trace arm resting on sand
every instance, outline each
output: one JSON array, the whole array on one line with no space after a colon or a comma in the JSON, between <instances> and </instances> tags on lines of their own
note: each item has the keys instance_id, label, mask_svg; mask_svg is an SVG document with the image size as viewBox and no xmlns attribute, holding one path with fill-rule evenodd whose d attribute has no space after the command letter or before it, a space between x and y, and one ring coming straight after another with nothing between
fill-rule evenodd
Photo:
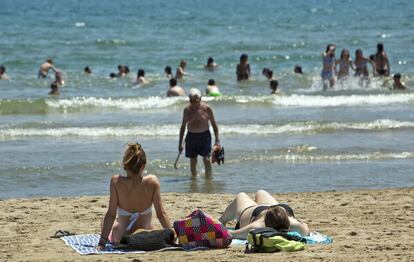
<instances>
[{"instance_id":1,"label":"arm resting on sand","mask_svg":"<svg viewBox=\"0 0 414 262\"><path fill-rule=\"evenodd\" d=\"M116 212L118 201L117 194L115 186L115 182L117 178L118 177L114 176L111 178L110 189L110 196L108 209L104 217L100 241L98 245L99 248L104 248L106 243L102 242L102 240L108 240L108 237L111 230L116 217Z\"/></svg>"}]
</instances>

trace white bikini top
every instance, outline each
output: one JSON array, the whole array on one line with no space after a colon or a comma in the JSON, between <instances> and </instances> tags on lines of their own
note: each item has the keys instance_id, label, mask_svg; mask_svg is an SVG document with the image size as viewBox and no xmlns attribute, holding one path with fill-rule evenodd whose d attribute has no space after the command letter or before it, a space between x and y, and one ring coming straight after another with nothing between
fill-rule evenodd
<instances>
[{"instance_id":1,"label":"white bikini top","mask_svg":"<svg viewBox=\"0 0 414 262\"><path fill-rule=\"evenodd\" d=\"M118 216L130 216L130 221L128 225L127 230L130 230L140 216L141 215L146 215L151 213L152 211L152 204L148 209L142 212L129 212L119 207L117 207L117 212Z\"/></svg>"}]
</instances>

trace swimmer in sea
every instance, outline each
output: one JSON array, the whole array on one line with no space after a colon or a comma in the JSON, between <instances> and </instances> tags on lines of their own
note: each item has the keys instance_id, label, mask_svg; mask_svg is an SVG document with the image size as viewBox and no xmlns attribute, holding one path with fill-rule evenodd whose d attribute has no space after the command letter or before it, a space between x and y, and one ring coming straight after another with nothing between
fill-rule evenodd
<instances>
[{"instance_id":1,"label":"swimmer in sea","mask_svg":"<svg viewBox=\"0 0 414 262\"><path fill-rule=\"evenodd\" d=\"M136 79L133 84L134 85L140 85L147 84L148 82L145 78L145 71L143 69L139 69L137 73L137 75Z\"/></svg>"},{"instance_id":2,"label":"swimmer in sea","mask_svg":"<svg viewBox=\"0 0 414 262\"><path fill-rule=\"evenodd\" d=\"M117 66L118 70L118 74L117 72L116 77L122 78L122 76L123 78L126 74L125 70L126 71L125 65L121 65L121 64Z\"/></svg>"},{"instance_id":3,"label":"swimmer in sea","mask_svg":"<svg viewBox=\"0 0 414 262\"><path fill-rule=\"evenodd\" d=\"M179 80L183 79L184 76L189 75L185 72L185 68L187 65L187 61L185 60L181 60L179 66L176 71L176 79Z\"/></svg>"},{"instance_id":4,"label":"swimmer in sea","mask_svg":"<svg viewBox=\"0 0 414 262\"><path fill-rule=\"evenodd\" d=\"M336 65L335 50L336 46L332 44L328 44L325 51L322 55L323 68L321 74L321 75L323 82L323 88L325 91L328 87L333 88L335 84L335 63Z\"/></svg>"},{"instance_id":5,"label":"swimmer in sea","mask_svg":"<svg viewBox=\"0 0 414 262\"><path fill-rule=\"evenodd\" d=\"M57 69L56 68L55 75L55 79L54 83L55 83L59 86L63 86L64 84L63 75L61 71Z\"/></svg>"},{"instance_id":6,"label":"swimmer in sea","mask_svg":"<svg viewBox=\"0 0 414 262\"><path fill-rule=\"evenodd\" d=\"M208 82L207 87L205 91L206 91L206 95L214 97L221 96L221 94L218 87L216 86L215 81L214 79L209 79Z\"/></svg>"},{"instance_id":7,"label":"swimmer in sea","mask_svg":"<svg viewBox=\"0 0 414 262\"><path fill-rule=\"evenodd\" d=\"M361 49L357 49L355 53L355 59L354 63L355 67L355 76L358 76L362 78L360 79L364 82L369 80L369 72L367 66L368 62L369 63L371 64L373 69L373 73L376 71L374 62L372 61L368 58L363 56L363 53Z\"/></svg>"},{"instance_id":8,"label":"swimmer in sea","mask_svg":"<svg viewBox=\"0 0 414 262\"><path fill-rule=\"evenodd\" d=\"M401 75L400 73L396 73L395 75L394 73L393 80L394 80L393 87L394 90L405 90L407 89L404 83L402 82L401 81Z\"/></svg>"},{"instance_id":9,"label":"swimmer in sea","mask_svg":"<svg viewBox=\"0 0 414 262\"><path fill-rule=\"evenodd\" d=\"M338 80L342 79L348 76L349 76L349 70L350 68L354 70L355 70L352 61L350 57L349 51L347 49L343 49L341 52L340 59L336 61L336 65L340 66L339 67L339 69L337 73Z\"/></svg>"},{"instance_id":10,"label":"swimmer in sea","mask_svg":"<svg viewBox=\"0 0 414 262\"><path fill-rule=\"evenodd\" d=\"M173 78L172 69L170 66L166 66L164 69L165 77L167 77L169 79Z\"/></svg>"},{"instance_id":11,"label":"swimmer in sea","mask_svg":"<svg viewBox=\"0 0 414 262\"><path fill-rule=\"evenodd\" d=\"M236 69L237 81L248 80L250 76L251 72L250 65L248 62L248 55L246 54L242 54L240 57L240 62L237 66Z\"/></svg>"},{"instance_id":12,"label":"swimmer in sea","mask_svg":"<svg viewBox=\"0 0 414 262\"><path fill-rule=\"evenodd\" d=\"M215 62L213 57L209 57L207 61L207 64L203 67L207 70L208 70L212 71L215 70L218 66Z\"/></svg>"},{"instance_id":13,"label":"swimmer in sea","mask_svg":"<svg viewBox=\"0 0 414 262\"><path fill-rule=\"evenodd\" d=\"M267 80L272 80L273 78L273 71L268 68L263 68L262 73L262 75L266 77Z\"/></svg>"},{"instance_id":14,"label":"swimmer in sea","mask_svg":"<svg viewBox=\"0 0 414 262\"><path fill-rule=\"evenodd\" d=\"M3 65L1 65L0 68L0 80L11 80L9 76L5 73L6 71L6 67Z\"/></svg>"},{"instance_id":15,"label":"swimmer in sea","mask_svg":"<svg viewBox=\"0 0 414 262\"><path fill-rule=\"evenodd\" d=\"M277 80L272 80L269 82L269 86L271 90L271 95L280 95L281 93L279 89L278 88L278 84L279 84Z\"/></svg>"},{"instance_id":16,"label":"swimmer in sea","mask_svg":"<svg viewBox=\"0 0 414 262\"><path fill-rule=\"evenodd\" d=\"M377 46L377 52L374 56L373 62L375 63L376 75L381 76L389 76L390 74L390 67L388 57L384 49L384 47L382 43L378 43Z\"/></svg>"},{"instance_id":17,"label":"swimmer in sea","mask_svg":"<svg viewBox=\"0 0 414 262\"><path fill-rule=\"evenodd\" d=\"M92 73L91 67L90 66L86 66L84 69L84 74L87 75L91 75Z\"/></svg>"},{"instance_id":18,"label":"swimmer in sea","mask_svg":"<svg viewBox=\"0 0 414 262\"><path fill-rule=\"evenodd\" d=\"M166 96L169 97L182 96L186 96L185 92L183 88L177 85L177 80L175 78L171 78L169 82L170 86L169 90L167 92Z\"/></svg>"},{"instance_id":19,"label":"swimmer in sea","mask_svg":"<svg viewBox=\"0 0 414 262\"><path fill-rule=\"evenodd\" d=\"M38 78L46 78L48 74L49 70L52 70L56 72L56 70L53 64L53 60L50 58L49 58L43 63L42 63L39 69L38 74Z\"/></svg>"},{"instance_id":20,"label":"swimmer in sea","mask_svg":"<svg viewBox=\"0 0 414 262\"><path fill-rule=\"evenodd\" d=\"M299 65L295 65L294 69L294 73L297 74L303 74L302 69L303 68Z\"/></svg>"},{"instance_id":21,"label":"swimmer in sea","mask_svg":"<svg viewBox=\"0 0 414 262\"><path fill-rule=\"evenodd\" d=\"M47 94L51 95L56 96L60 95L58 88L59 87L57 83L55 82L53 82L50 87L51 89L51 91Z\"/></svg>"}]
</instances>

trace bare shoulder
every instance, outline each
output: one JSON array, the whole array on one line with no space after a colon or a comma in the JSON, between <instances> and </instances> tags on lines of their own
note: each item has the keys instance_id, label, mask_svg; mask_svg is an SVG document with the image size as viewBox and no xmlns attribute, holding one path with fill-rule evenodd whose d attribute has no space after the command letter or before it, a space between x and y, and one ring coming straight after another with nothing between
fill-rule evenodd
<instances>
[{"instance_id":1,"label":"bare shoulder","mask_svg":"<svg viewBox=\"0 0 414 262\"><path fill-rule=\"evenodd\" d=\"M158 180L157 176L153 175L148 175L143 178L143 183L144 183L149 186L156 187L158 187L160 185L159 178Z\"/></svg>"},{"instance_id":2,"label":"bare shoulder","mask_svg":"<svg viewBox=\"0 0 414 262\"><path fill-rule=\"evenodd\" d=\"M122 177L118 174L114 175L111 177L111 183L113 184L117 184L120 180Z\"/></svg>"}]
</instances>

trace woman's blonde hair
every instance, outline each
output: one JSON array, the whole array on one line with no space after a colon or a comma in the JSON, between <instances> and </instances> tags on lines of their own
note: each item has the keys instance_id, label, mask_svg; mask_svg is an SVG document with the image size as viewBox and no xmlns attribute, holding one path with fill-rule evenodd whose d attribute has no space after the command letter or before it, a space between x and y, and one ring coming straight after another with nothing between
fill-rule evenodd
<instances>
[{"instance_id":1,"label":"woman's blonde hair","mask_svg":"<svg viewBox=\"0 0 414 262\"><path fill-rule=\"evenodd\" d=\"M133 144L129 143L127 148L124 154L123 161L123 167L125 171L130 171L134 173L139 173L142 167L145 166L146 162L146 156L145 152L142 147L139 143L135 143Z\"/></svg>"}]
</instances>

